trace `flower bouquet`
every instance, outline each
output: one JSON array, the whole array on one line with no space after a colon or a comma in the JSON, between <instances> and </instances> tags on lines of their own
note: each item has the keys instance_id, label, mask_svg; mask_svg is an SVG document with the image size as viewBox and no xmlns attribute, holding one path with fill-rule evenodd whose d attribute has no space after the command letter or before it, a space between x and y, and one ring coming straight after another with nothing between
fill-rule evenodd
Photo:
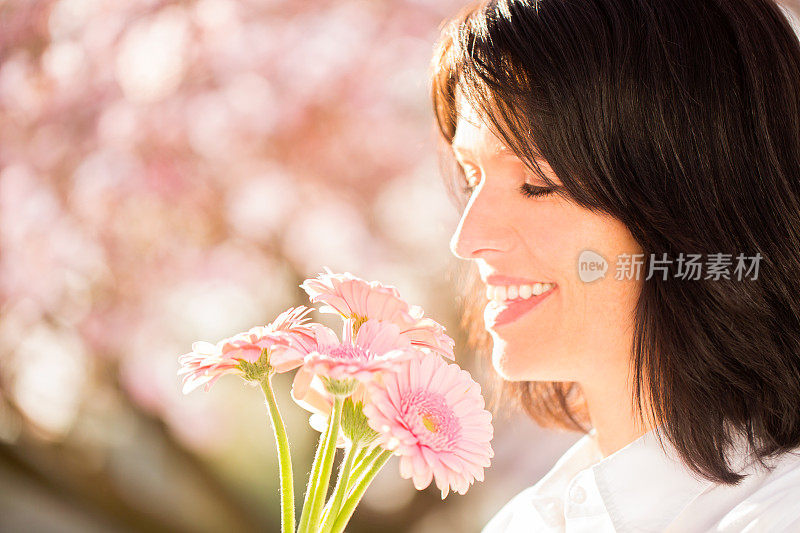
<instances>
[{"instance_id":1,"label":"flower bouquet","mask_svg":"<svg viewBox=\"0 0 800 533\"><path fill-rule=\"evenodd\" d=\"M338 313L343 320L341 339L333 330L306 317L312 309L303 305L288 309L267 326L259 326L216 343L194 342L191 352L180 357L180 374L184 374L184 394L202 385L207 389L222 375L235 374L262 386L279 456L282 533L342 533L369 484L393 454L399 457L399 474L405 479L411 478L417 491L428 487L434 479L443 500L451 489L463 495L475 480L483 481L483 471L493 456L491 415L485 408L479 385L459 366L444 359L454 360L453 341L438 322L423 316L423 310L404 301L395 287L365 281L348 273L336 274L327 269L319 277L305 280L300 286L308 293L311 303L323 302L319 312ZM291 393L294 401L311 412L310 425L321 432L306 490L299 523L295 529L294 493L289 442L271 383L273 374L296 370ZM333 492L328 496L331 473L338 446L345 450Z\"/></svg>"}]
</instances>

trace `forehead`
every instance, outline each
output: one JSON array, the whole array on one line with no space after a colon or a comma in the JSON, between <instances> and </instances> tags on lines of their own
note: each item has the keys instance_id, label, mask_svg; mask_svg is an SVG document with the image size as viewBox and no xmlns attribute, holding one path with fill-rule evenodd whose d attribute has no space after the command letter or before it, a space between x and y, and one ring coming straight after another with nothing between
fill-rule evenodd
<instances>
[{"instance_id":1,"label":"forehead","mask_svg":"<svg viewBox=\"0 0 800 533\"><path fill-rule=\"evenodd\" d=\"M458 90L456 94L457 125L452 144L454 151L484 151L494 154L502 154L510 152L503 142L497 138L483 121L479 113Z\"/></svg>"}]
</instances>

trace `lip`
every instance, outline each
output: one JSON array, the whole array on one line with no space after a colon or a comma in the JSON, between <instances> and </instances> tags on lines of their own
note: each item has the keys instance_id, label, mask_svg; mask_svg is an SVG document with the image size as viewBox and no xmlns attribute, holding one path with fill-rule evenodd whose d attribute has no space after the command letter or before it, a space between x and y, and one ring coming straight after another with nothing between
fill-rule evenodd
<instances>
[{"instance_id":1,"label":"lip","mask_svg":"<svg viewBox=\"0 0 800 533\"><path fill-rule=\"evenodd\" d=\"M526 299L520 298L516 298L512 300L507 300L503 303L499 303L495 301L489 301L484 310L484 319L487 327L492 328L505 325L513 322L536 308L557 290L559 286L555 286L543 294Z\"/></svg>"}]
</instances>

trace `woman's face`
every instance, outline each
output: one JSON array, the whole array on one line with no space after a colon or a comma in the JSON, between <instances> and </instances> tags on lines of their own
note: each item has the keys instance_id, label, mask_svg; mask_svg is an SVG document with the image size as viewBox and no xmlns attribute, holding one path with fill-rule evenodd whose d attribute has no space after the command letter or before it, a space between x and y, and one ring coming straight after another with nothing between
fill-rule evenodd
<instances>
[{"instance_id":1,"label":"woman's face","mask_svg":"<svg viewBox=\"0 0 800 533\"><path fill-rule=\"evenodd\" d=\"M509 381L583 381L597 379L608 373L616 373L629 365L633 336L633 313L641 279L615 279L618 254L640 254L641 250L626 227L616 219L593 213L548 191L547 185L493 135L465 100L459 97L459 116L453 149L470 185L475 185L451 242L451 249L457 257L476 261L490 299L483 316L493 340L493 365L500 375ZM604 258L608 265L605 276L593 281L581 281L593 278L591 262L601 269L602 260L592 252ZM539 161L542 171L560 186L560 181L546 162ZM532 197L526 196L520 188L537 193ZM583 275L579 275L579 257L582 261Z\"/></svg>"}]
</instances>

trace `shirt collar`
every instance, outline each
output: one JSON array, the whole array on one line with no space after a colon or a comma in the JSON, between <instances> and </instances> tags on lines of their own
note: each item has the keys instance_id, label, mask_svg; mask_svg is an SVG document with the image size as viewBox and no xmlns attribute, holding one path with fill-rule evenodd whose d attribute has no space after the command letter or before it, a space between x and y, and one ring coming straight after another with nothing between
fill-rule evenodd
<instances>
[{"instance_id":1,"label":"shirt collar","mask_svg":"<svg viewBox=\"0 0 800 533\"><path fill-rule=\"evenodd\" d=\"M626 446L604 458L592 467L597 487L612 520L619 529L638 530L649 528L660 530L668 526L689 503L711 486L712 482L692 472L680 459L677 452L668 439L662 437L663 450L655 430L651 430ZM596 433L591 440L592 446L597 446Z\"/></svg>"},{"instance_id":2,"label":"shirt collar","mask_svg":"<svg viewBox=\"0 0 800 533\"><path fill-rule=\"evenodd\" d=\"M655 428L607 457L602 457L597 438L596 430L593 428L564 454L538 485L538 493L565 499L567 487L572 479L583 470L591 469L600 496L611 520L618 530L661 530L669 525L691 501L715 484L693 472L681 461L675 448L667 438L662 435L663 450ZM740 471L752 462L746 454L742 439L736 439L731 457L731 465L734 471Z\"/></svg>"}]
</instances>

